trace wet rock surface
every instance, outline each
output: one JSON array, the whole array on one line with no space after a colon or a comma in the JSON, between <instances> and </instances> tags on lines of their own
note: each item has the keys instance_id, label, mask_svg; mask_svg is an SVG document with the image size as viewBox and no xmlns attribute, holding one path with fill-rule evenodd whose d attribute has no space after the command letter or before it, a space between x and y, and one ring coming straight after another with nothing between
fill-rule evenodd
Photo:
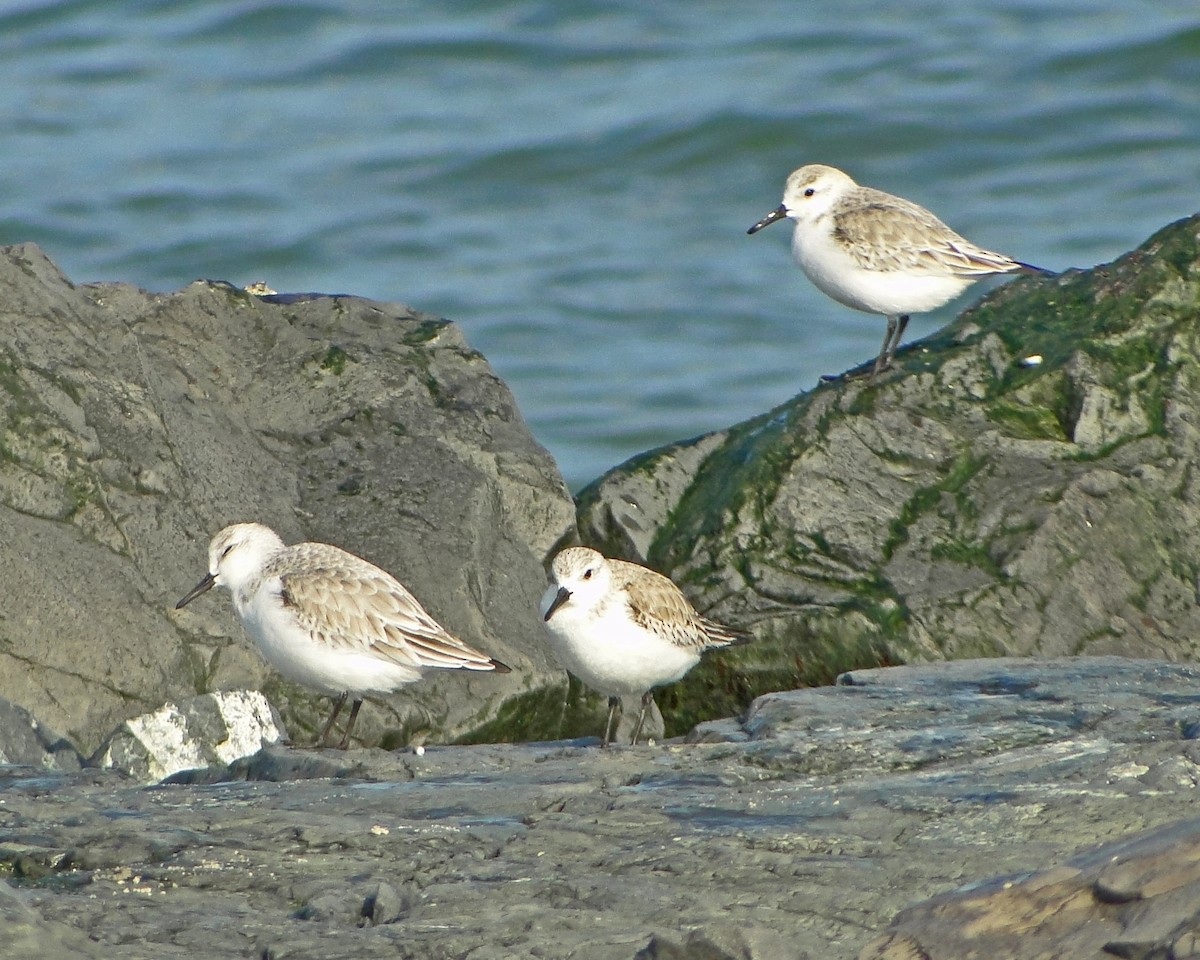
<instances>
[{"instance_id":1,"label":"wet rock surface","mask_svg":"<svg viewBox=\"0 0 1200 960\"><path fill-rule=\"evenodd\" d=\"M376 750L312 751L273 746L226 768L177 775L172 783L146 787L112 772L57 773L13 766L2 769L0 853L25 915L60 937L80 931L87 939L77 957L316 957L774 958L963 957L977 910L945 906L1016 888L1004 885L1103 863L1096 845L1133 842L1134 834L1200 818L1200 670L1162 662L1103 657L1048 660L999 659L852 672L837 686L760 697L743 719L704 723L685 741L600 751L594 741L428 748L424 755ZM1142 933L1181 942L1179 903L1154 927L1155 910L1183 885L1154 881L1153 864L1184 844L1160 841L1134 876L1108 864L1102 897L1080 879L1086 898L1049 933L1023 915L1001 914L1020 950L979 956L1095 958L1095 938L1073 941L1063 923L1085 928L1121 900ZM1163 858L1163 874L1183 868Z\"/></svg>"},{"instance_id":2,"label":"wet rock surface","mask_svg":"<svg viewBox=\"0 0 1200 960\"><path fill-rule=\"evenodd\" d=\"M1011 957L1020 960L1039 957L1106 957L1178 960L1200 956L1200 818L1194 818L1097 848L1031 875L989 882L970 891L949 893L901 913L888 933L864 949L859 960L908 960L914 956L948 960L969 956Z\"/></svg>"}]
</instances>

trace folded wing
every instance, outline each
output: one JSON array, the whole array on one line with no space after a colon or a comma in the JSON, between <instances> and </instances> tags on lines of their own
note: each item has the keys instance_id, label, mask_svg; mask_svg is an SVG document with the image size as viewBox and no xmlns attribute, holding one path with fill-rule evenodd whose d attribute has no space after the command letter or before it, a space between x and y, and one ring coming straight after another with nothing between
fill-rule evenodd
<instances>
[{"instance_id":1,"label":"folded wing","mask_svg":"<svg viewBox=\"0 0 1200 960\"><path fill-rule=\"evenodd\" d=\"M297 555L290 557L288 571L280 576L283 602L290 606L299 623L333 648L370 651L374 654L414 668L441 668L509 672L509 668L450 634L428 614L412 594L390 574L364 560L328 544L296 544Z\"/></svg>"}]
</instances>

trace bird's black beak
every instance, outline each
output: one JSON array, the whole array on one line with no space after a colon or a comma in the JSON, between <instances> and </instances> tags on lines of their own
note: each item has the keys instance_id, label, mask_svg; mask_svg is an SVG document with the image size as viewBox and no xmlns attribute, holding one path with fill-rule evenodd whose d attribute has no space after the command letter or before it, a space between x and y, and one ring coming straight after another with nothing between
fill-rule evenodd
<instances>
[{"instance_id":1,"label":"bird's black beak","mask_svg":"<svg viewBox=\"0 0 1200 960\"><path fill-rule=\"evenodd\" d=\"M175 609L180 609L197 597L211 589L215 583L215 574L209 573L190 591L175 605Z\"/></svg>"},{"instance_id":2,"label":"bird's black beak","mask_svg":"<svg viewBox=\"0 0 1200 960\"><path fill-rule=\"evenodd\" d=\"M787 217L787 208L782 204L772 211L750 228L747 233L751 235L763 228L777 221Z\"/></svg>"},{"instance_id":3,"label":"bird's black beak","mask_svg":"<svg viewBox=\"0 0 1200 960\"><path fill-rule=\"evenodd\" d=\"M553 614L565 603L571 598L571 591L564 587L560 587L554 599L547 610L544 616L544 621L548 622Z\"/></svg>"}]
</instances>

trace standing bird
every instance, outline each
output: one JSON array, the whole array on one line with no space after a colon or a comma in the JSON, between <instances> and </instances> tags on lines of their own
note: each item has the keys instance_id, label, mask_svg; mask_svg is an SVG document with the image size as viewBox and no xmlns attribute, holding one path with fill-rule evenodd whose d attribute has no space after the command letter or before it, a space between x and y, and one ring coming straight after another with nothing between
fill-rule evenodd
<instances>
[{"instance_id":1,"label":"standing bird","mask_svg":"<svg viewBox=\"0 0 1200 960\"><path fill-rule=\"evenodd\" d=\"M749 235L785 217L795 222L792 244L793 257L815 286L836 301L854 309L887 316L887 331L871 377L888 368L912 314L937 309L984 276L1013 273L1042 274L1051 272L979 247L960 236L925 208L902 198L858 184L840 169L814 163L800 168L789 175L781 204L748 230Z\"/></svg>"},{"instance_id":2,"label":"standing bird","mask_svg":"<svg viewBox=\"0 0 1200 960\"><path fill-rule=\"evenodd\" d=\"M273 530L259 523L239 523L225 527L212 540L209 551L209 573L175 605L178 610L216 584L230 589L237 615L267 662L285 677L335 698L333 711L316 742L323 745L348 697L354 698L340 747L346 749L365 693L389 693L420 678L425 668L443 668L510 673L510 667L466 645L434 621L405 587L384 570L340 548L323 543L305 542L287 546Z\"/></svg>"},{"instance_id":3,"label":"standing bird","mask_svg":"<svg viewBox=\"0 0 1200 960\"><path fill-rule=\"evenodd\" d=\"M681 679L698 661L705 650L748 642L749 636L714 623L697 613L677 586L666 577L637 563L607 558L592 548L572 547L562 550L552 562L552 582L541 601L541 610L552 649L563 666L590 687L608 697L609 711L602 744L609 745L615 711L622 695L641 694L642 707L630 742L636 744L654 688Z\"/></svg>"}]
</instances>

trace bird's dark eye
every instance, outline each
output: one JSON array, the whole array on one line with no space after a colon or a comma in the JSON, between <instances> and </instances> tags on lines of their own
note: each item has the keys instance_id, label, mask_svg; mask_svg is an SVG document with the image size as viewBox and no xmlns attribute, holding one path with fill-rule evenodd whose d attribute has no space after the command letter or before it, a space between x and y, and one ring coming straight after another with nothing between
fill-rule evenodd
<instances>
[{"instance_id":1,"label":"bird's dark eye","mask_svg":"<svg viewBox=\"0 0 1200 960\"><path fill-rule=\"evenodd\" d=\"M585 570L582 576L582 579L587 580L591 579L593 572L591 568Z\"/></svg>"},{"instance_id":2,"label":"bird's dark eye","mask_svg":"<svg viewBox=\"0 0 1200 960\"><path fill-rule=\"evenodd\" d=\"M229 544L222 552L221 557L223 558L228 555L233 548L233 544Z\"/></svg>"},{"instance_id":3,"label":"bird's dark eye","mask_svg":"<svg viewBox=\"0 0 1200 960\"><path fill-rule=\"evenodd\" d=\"M811 187L804 190L804 197L811 197L815 194L815 190Z\"/></svg>"}]
</instances>

